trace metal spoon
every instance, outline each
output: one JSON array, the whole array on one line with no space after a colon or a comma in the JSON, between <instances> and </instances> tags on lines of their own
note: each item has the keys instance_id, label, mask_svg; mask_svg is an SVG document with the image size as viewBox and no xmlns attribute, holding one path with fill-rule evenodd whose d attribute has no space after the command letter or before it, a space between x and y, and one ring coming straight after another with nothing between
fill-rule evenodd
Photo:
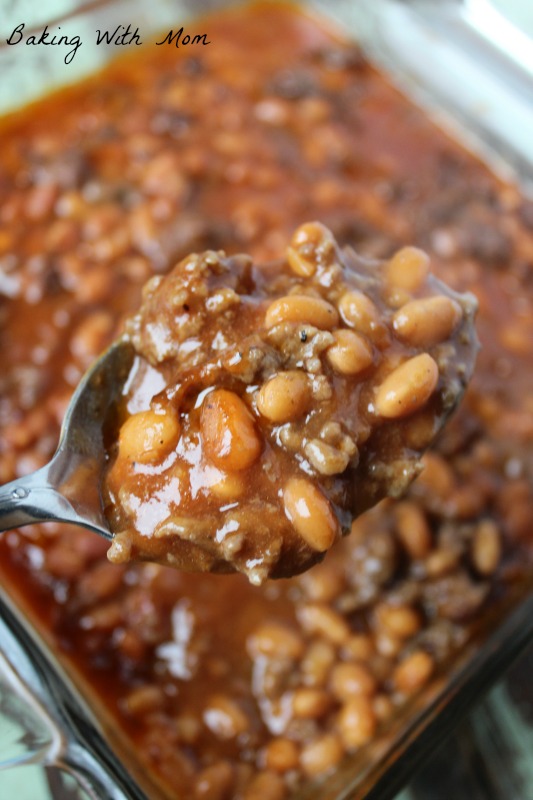
<instances>
[{"instance_id":1,"label":"metal spoon","mask_svg":"<svg viewBox=\"0 0 533 800\"><path fill-rule=\"evenodd\" d=\"M89 529L109 540L113 537L103 513L100 485L105 459L103 428L110 412L122 391L134 358L134 349L126 339L118 339L91 367L83 377L70 402L62 427L58 447L51 462L35 472L0 487L0 532L38 522L53 521L73 523Z\"/></svg>"}]
</instances>

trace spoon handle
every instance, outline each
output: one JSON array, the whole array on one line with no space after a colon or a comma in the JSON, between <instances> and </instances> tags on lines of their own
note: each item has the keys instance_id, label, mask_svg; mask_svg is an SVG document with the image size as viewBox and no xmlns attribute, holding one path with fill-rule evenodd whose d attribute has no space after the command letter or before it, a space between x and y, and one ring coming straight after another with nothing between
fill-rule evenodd
<instances>
[{"instance_id":1,"label":"spoon handle","mask_svg":"<svg viewBox=\"0 0 533 800\"><path fill-rule=\"evenodd\" d=\"M0 487L0 532L30 524L48 520L63 520L63 512L65 505L71 504L51 486L48 479L48 467L46 466L41 469L22 478L17 479Z\"/></svg>"},{"instance_id":2,"label":"spoon handle","mask_svg":"<svg viewBox=\"0 0 533 800\"><path fill-rule=\"evenodd\" d=\"M67 498L56 489L49 481L49 464L35 472L0 487L0 532L30 524L46 521L69 522L79 524L85 524Z\"/></svg>"}]
</instances>

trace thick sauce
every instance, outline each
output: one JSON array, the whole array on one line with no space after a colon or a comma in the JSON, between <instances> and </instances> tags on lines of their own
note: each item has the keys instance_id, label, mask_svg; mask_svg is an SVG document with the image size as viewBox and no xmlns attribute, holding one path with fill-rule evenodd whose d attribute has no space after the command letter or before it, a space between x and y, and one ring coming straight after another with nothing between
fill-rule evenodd
<instances>
[{"instance_id":1,"label":"thick sauce","mask_svg":"<svg viewBox=\"0 0 533 800\"><path fill-rule=\"evenodd\" d=\"M123 318L140 305L140 287L155 273L164 273L190 252L224 248L230 254L247 251L259 263L278 257L296 226L312 218L324 222L342 245L350 244L366 257L390 258L400 247L413 244L429 252L436 274L458 290L470 289L479 299L478 329L482 345L475 377L453 425L403 502L382 505L359 520L323 563L299 578L253 587L244 576L190 575L152 564L114 565L105 560L106 544L90 533L49 524L3 535L0 547L2 582L30 602L48 637L90 683L131 743L140 761L164 782L173 798L285 798L294 788L324 775L386 728L388 720L446 664L487 619L497 620L502 601L530 578L533 503L530 464L533 433L532 342L533 338L533 209L527 202L441 132L367 64L355 48L336 39L318 23L292 10L259 7L227 13L206 23L211 45L192 55L183 49L151 48L5 122L0 137L0 262L1 266L0 475L3 482L41 466L53 452L66 403L83 370L121 328Z\"/></svg>"},{"instance_id":2,"label":"thick sauce","mask_svg":"<svg viewBox=\"0 0 533 800\"><path fill-rule=\"evenodd\" d=\"M117 564L140 558L182 569L203 572L242 572L257 586L269 577L293 577L321 560L357 516L385 497L400 497L421 469L420 456L435 438L461 398L472 373L477 347L473 321L476 305L472 296L456 294L429 274L429 257L421 250L405 246L385 262L363 261L348 247L342 252L328 228L314 221L296 229L284 258L268 265L255 265L248 256L226 257L223 251L188 255L165 278L157 277L146 283L142 308L127 322L125 339L136 353L117 416L109 432L109 466L104 483L105 505L114 540L107 556Z\"/></svg>"}]
</instances>

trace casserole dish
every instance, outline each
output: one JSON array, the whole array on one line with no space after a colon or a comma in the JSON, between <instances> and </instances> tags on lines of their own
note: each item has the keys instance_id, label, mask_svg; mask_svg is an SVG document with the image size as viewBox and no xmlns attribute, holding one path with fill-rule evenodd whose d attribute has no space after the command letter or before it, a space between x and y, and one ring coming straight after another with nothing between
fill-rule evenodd
<instances>
[{"instance_id":1,"label":"casserole dish","mask_svg":"<svg viewBox=\"0 0 533 800\"><path fill-rule=\"evenodd\" d=\"M89 546L85 557L78 559L78 547L63 547L59 551L53 548L56 537L62 536L56 529L45 529L44 532L29 531L24 545L26 563L16 560L21 541L17 534L7 536L3 550L7 562L7 554L10 553L9 565L3 568L5 582L4 638L7 658L12 668L5 666L8 684L23 692L24 685L36 694L36 705L33 706L33 716L40 721L36 728L46 732L35 737L26 758L39 758L45 753L45 760L64 764L81 776L87 791L92 791L95 797L142 797L168 796L169 774L150 777L141 756L146 754L153 760L168 763L175 774L190 767L188 753L194 741L188 742L179 703L172 699L179 690L187 702L187 694L179 681L188 681L189 662L180 665L175 662L181 652L183 654L183 629L191 624L189 598L198 596L200 583L183 579L182 600L166 610L173 623L173 630L154 635L154 641L136 640L135 622L126 631L121 623L108 622L108 616L95 616L92 608L87 611L82 597L75 593L89 591L83 578L86 564L91 567L91 575L95 558L102 555L100 552L95 556ZM439 592L446 586L445 592L448 604L446 635L460 637L449 652L442 656L437 676L421 688L410 700L395 697L394 678L387 672L389 662L397 657L396 646L401 649L397 637L391 636L387 643L385 636L370 644L378 649L382 667L386 672L378 680L386 688L375 695L381 697L381 713L385 715L391 703L398 701L398 710L383 729L383 733L362 746L357 745L341 766L321 778L314 772L318 753L308 757L308 781L298 782L295 788L300 797L324 798L370 796L391 797L417 762L434 744L435 736L441 736L455 721L459 711L462 711L474 697L473 686L478 692L485 685L487 686L523 645L531 633L529 620L531 617L527 589L529 574L527 535L523 531L528 525L530 477L527 474L530 447L527 443L527 427L522 438L526 441L524 451L511 448L510 453L505 453L503 473L498 473L497 493L504 493L503 474L515 493L506 499L507 505L521 506L526 520L512 518L522 538L516 548L511 546L502 561L502 582L499 578L492 583L490 577L495 567L487 567L483 557L481 562L470 560L470 538L486 536L486 526L481 530L485 532L476 534L481 524L489 521L487 508L497 507L498 499L491 494L490 504L474 512L467 509L461 522L461 549L453 552L457 556L452 572L459 563L468 562L468 569L461 568L459 584L455 591L455 602L471 597L473 608L449 611L449 584L438 583ZM485 154L498 174L519 174L526 185L530 169L530 154L527 141L511 133L527 129L530 112L527 103L527 67L514 62L498 51L491 60L492 46L472 25L472 17L465 14L466 4L409 3L358 4L357 6L345 2L319 6L324 14L333 15L350 33L354 32L374 59L385 61L393 79L409 87L413 94L425 103L432 99L439 107L445 125L457 124L456 134L473 147L479 147L482 142ZM423 186L424 170L432 173L424 160L424 147L420 147L420 186L403 183L413 194L418 214L406 211L410 237L415 230L423 240L420 243L433 249L446 274L454 257L454 247L458 247L456 236L467 237L459 238L459 246L466 249L465 268L475 271L477 263L485 262L498 269L496 281L501 281L502 264L512 257L507 246L508 238L497 235L489 239L493 217L489 216L489 224L484 217L485 214L493 214L495 209L505 217L511 233L521 226L517 247L521 255L515 258L516 267L513 275L515 281L520 270L526 274L530 233L528 234L528 206L511 184L500 183L489 175L474 159L458 147L455 157L449 156L446 169L441 176L440 192L451 179L452 193L458 181L463 191L466 191L461 171L488 187L471 201L476 214L479 213L479 227L475 229L482 234L476 238L471 230L460 230L458 235L453 225L460 225L460 220L442 218L442 209L432 211L432 220L441 220L437 230L417 228L415 219L424 206L416 199L416 191L429 190ZM181 75L181 79L193 82L198 96L203 103L212 103L212 112L217 115L210 133L217 137L218 155L223 154L220 161L209 166L207 183L197 180L204 170L201 153L189 152L188 170L196 175L196 189L192 191L192 200L178 180L169 187L168 179L176 164L171 154L157 162L157 168L140 177L156 188L156 197L161 188L172 197L166 198L169 206L175 201L180 207L181 219L188 219L188 237L184 243L194 248L197 236L209 236L219 246L230 233L223 227L223 216L217 219L217 226L210 228L207 234L201 226L202 220L190 217L195 192L207 191L206 186L212 188L213 177L221 169L225 180L237 186L247 172L239 159L243 142L231 137L238 127L239 114L224 116L224 107L216 87L211 87L194 58L187 61L186 75ZM96 231L93 238L87 234L87 223L81 223L86 239L82 253L90 253L91 272L84 265L66 261L63 252L51 272L54 278L39 284L36 277L33 286L39 286L52 297L53 281L59 281L59 290L72 293L72 287L84 306L92 308L100 302L107 267L118 254L119 258L126 253L120 249L125 246L120 230L115 229L115 196L105 198L98 218L90 221ZM401 187L392 185L388 178L391 161L394 161L394 147L391 144L391 127L384 125L380 130L387 138L381 142L381 150L371 149L374 159L372 169L382 173L383 181L373 176L375 190L370 204L364 192L356 199L361 208L366 209L367 221L371 229L358 230L354 222L329 215L338 226L348 230L347 236L357 236L370 255L387 255L390 242L379 235L379 221L384 206L393 213L395 202L403 203ZM335 198L341 183L323 178L317 188L314 183L324 165L331 170L350 176L356 168L350 160L352 156L347 135L341 125L341 131L334 125L328 128L323 137L307 135L301 140L312 168L308 189L315 190L312 209L323 208L325 214L333 196ZM246 237L258 237L263 224L263 233L274 230L280 222L279 211L273 207L267 224L261 219L261 200L257 198L278 192L295 218L308 211L302 206L300 197L292 196L278 183L279 176L266 159L266 163L261 160L267 152L267 137L261 152L254 151L255 211L251 201L230 221L238 233L237 240L246 241ZM277 72L275 93L276 103L267 98L254 107L261 125L277 125L294 100L302 101L304 123L315 131L325 122L324 116L331 112L315 99L308 87L308 76L299 74L295 69L291 74ZM148 730L147 738L136 740L137 754L128 741L134 741L141 726L138 721L139 708L143 709L146 702L156 704L149 710L158 725L168 725L168 718L162 719L161 695L156 688L151 694L134 694L133 690L143 688L143 670L148 664L142 660L145 650L149 655L155 642L158 663L165 665L165 704L168 701L174 708L170 727L165 728L169 736L177 735L181 745L168 753L163 742L154 743ZM101 191L91 159L103 158L105 170L113 171L115 158L117 162L122 158L121 148L113 150L113 130L102 128L98 147L87 161L77 158L76 152L66 148L67 181L85 180L82 201L90 203L96 197L100 203ZM165 101L175 103L173 115L167 113L154 117L155 129L152 128L148 137L145 132L137 138L127 140L138 155L140 151L150 153L150 146L158 149L159 136L180 138L191 123L181 105L183 102L178 86ZM69 38L83 24L84 31L100 28L105 13L106 26L123 25L124 5L111 4L105 7L99 4L81 8L81 18L76 10L60 21ZM339 60L337 52L321 54L320 78L326 83L329 98L337 97L341 89L348 91L342 82L349 70L365 70L356 51L343 51L349 53ZM374 626L374 609L360 613L358 606L352 604L359 601L356 592L362 587L353 587L350 596L344 589L337 595L334 591L335 613L344 613L356 624L345 637L350 640L350 647L360 646L368 640L354 634L366 636L365 625ZM421 601L418 596L412 601L406 600L406 585L412 590L416 583L416 573L401 585L403 594L398 594L398 586L388 573L378 585L385 592L387 603L403 607L412 603L418 607L409 617L415 627L414 633L420 633L418 603L424 604L424 615L431 613L427 609L442 606L440 595L437 598L435 592ZM63 219L71 217L64 210L73 208L78 199L69 192L58 199L54 194L47 195L45 191L32 194L29 208L24 207L21 211L30 219L27 230L32 230L33 223L42 221L51 212L48 207L63 209ZM156 238L173 249L175 241L168 245L168 241L145 230L150 226L141 212L135 217L135 248L152 262L156 270L163 270L167 265L168 254L153 248ZM133 17L139 10L139 26L150 25L142 30L164 30L168 24L176 28L176 9L170 9L165 3L150 8L150 14L142 7L128 5L128 23L138 27ZM247 607L247 614L264 612L248 610L253 606L252 596L245 593L240 584L229 584L230 579L213 578L209 585L222 598L228 586L234 587L236 600L225 598L226 608L230 608L230 602L239 607L239 598L242 598L241 607ZM321 723L316 721L312 712L306 722L293 727L287 738L303 750L307 747L307 737L314 741ZM129 592L138 579L132 573L125 573L124 578L128 599L123 601L133 619L142 619L144 625L146 604L144 598ZM494 425L499 426L500 442L504 423L510 426L509 441L517 433L511 427L511 422L524 426L524 409L514 407L509 400L509 408L498 408ZM78 360L66 375L66 382L74 382L85 359L91 354L91 346L86 346L86 339L78 332L70 351ZM55 240L47 247L68 250L67 244L72 236L77 247L78 222L54 228L54 236L57 236L61 245ZM506 327L507 347L517 353L517 357L525 358L522 350L525 333L509 327L509 318L500 318L501 325ZM237 69L227 80L243 94L254 92L254 74ZM320 587L310 578L310 583L297 584L314 609L331 589ZM6 297L17 300L17 292L20 291L16 271L8 259L3 262L7 278L3 291ZM443 74L450 75L458 51L461 58L460 71L465 92L459 92L454 81L454 92L447 91L449 85L440 79ZM120 682L109 689L114 669L125 671L121 679L127 683L132 661L136 662L134 679L127 688L132 692L114 697L117 686L120 689ZM511 369L500 360L495 365L500 380L516 381L516 400L523 386L515 363ZM91 330L92 347L111 333L115 321L110 322L106 316L97 316L98 324ZM122 648L127 634L130 649L121 661L107 660L104 641L114 634L113 647ZM14 438L12 423L20 421L3 413L6 422L4 455L15 451L20 438ZM165 591L175 598L165 579L145 568L141 573L149 581L157 579L155 594L164 595ZM86 52L88 69L94 65L93 56L102 57L103 45L94 48L94 52L89 47L88 39L73 58L72 63ZM55 397L44 426L38 423L39 432L52 427L65 395ZM203 718L208 728L213 709L232 717L227 705L222 704L218 696L204 712ZM340 651L347 644L342 639L344 633L339 634L338 641L332 640L331 630L322 637L330 640L326 647L319 645L322 653L330 653L335 648ZM112 605L113 590L104 589L98 600L105 598L110 603L105 608L106 613L123 614L122 602ZM373 102L357 93L356 87L351 98L355 109L367 113ZM145 263L128 255L127 268L137 277L149 277L144 275ZM88 676L79 669L84 656L91 660L92 681L99 686L96 694L88 686ZM41 275L50 264L44 264L37 258L25 262L29 275ZM482 606L487 595L491 595L490 607L483 607L483 613L473 615L476 621L472 625L461 624L463 616L468 617L472 611ZM132 111L137 109L134 103L121 108L122 117L131 125L141 124ZM122 92L127 92L132 70L113 75ZM137 195L126 195L121 187L120 201L127 208L137 210ZM9 360L9 374L16 374L20 386L24 387L24 373L17 372L13 355L5 358ZM68 118L68 98L76 94L65 94L57 119ZM71 612L64 619L60 608L65 605L65 596L76 599ZM81 124L83 130L90 130L98 115L85 114ZM216 662L212 677L218 683L228 667ZM401 216L397 217L397 227L392 235L399 239L406 235ZM47 165L47 147L57 148L57 143L44 141L40 156ZM61 308L55 308L55 327L60 329L65 319ZM280 240L273 237L264 245L263 255L269 254L268 247L274 250ZM50 352L36 349L36 363L49 360ZM20 43L9 50L3 49L9 62L19 52ZM29 571L37 581L36 586L24 585L24 591L20 591ZM267 758L261 745L247 759ZM439 63L435 70L416 70L417 64ZM462 502L469 502L476 489L472 486L462 495ZM497 96L499 114L491 113L490 98ZM435 131L435 138L440 136L438 147L446 151L448 141ZM100 569L111 586L115 585L106 565ZM130 720L122 729L116 724L115 714L122 714L122 720ZM391 538L388 534L382 537L385 549L392 547L396 552L396 545L390 545ZM278 794L283 791L280 777L271 780ZM275 604L282 601L273 589L267 600ZM42 306L33 299L32 289L25 302L37 308ZM487 538L494 544L494 537L499 542L499 534L492 528ZM65 77L64 63L56 64L56 74ZM24 421L21 427L13 426L19 437L25 438ZM31 465L31 459L14 464L17 470ZM34 318L38 325L45 325L46 335L52 335L45 320ZM467 78L470 74L476 86L475 96L466 88L472 86ZM494 303L496 289L487 298L480 297L486 304ZM8 347L15 342L13 331L17 330L13 326L7 338ZM502 130L501 118L514 122L509 125L510 131ZM482 61L484 66L484 84L480 87L479 70ZM231 69L231 62L221 60L217 68ZM178 786L174 790L174 797L189 791ZM36 409L30 399L25 410L29 414ZM424 644L431 654L437 646L434 642ZM159 203L156 210L164 219L165 207ZM229 767L233 780L241 767ZM295 590L281 589L290 600ZM444 538L450 528L444 525L439 530ZM415 62L407 58L416 48L417 58ZM71 125L80 125L75 115L70 115ZM183 20L191 9L186 3L183 8ZM254 37L264 36L255 23ZM461 40L468 39L469 47L461 50ZM48 570L54 579L46 586L46 575ZM311 41L315 35L321 41L319 34L308 28ZM394 567L400 571L402 561L399 555ZM63 557L67 551L73 557L67 564ZM231 159L232 166L228 179L226 164ZM46 593L52 590L53 600L44 600ZM119 304L115 308L118 317L124 310ZM203 791L199 777L195 792ZM345 654L340 657L343 664L351 659ZM356 164L360 174L364 174L364 165ZM428 515L438 515L441 512L428 509ZM24 56L35 51L25 46ZM392 127L399 119L393 116L389 124ZM365 660L359 651L354 661ZM409 129L407 126L403 134L405 144ZM31 69L43 72L35 62ZM46 177L37 187L50 183ZM448 568L437 576L446 578ZM4 76L13 68L7 63ZM14 759L24 759L23 753L13 756ZM445 451L446 457L455 457L453 452ZM227 787L220 790L227 794L233 790ZM480 99L480 88L485 88L485 95ZM193 114L202 114L198 104ZM26 187L23 182L18 185L23 193ZM429 125L417 117L417 124ZM277 36L283 37L283 29L278 29ZM58 85L55 77L48 85ZM488 336L488 325L485 323L484 334ZM424 133L428 142L433 134ZM92 174L92 179L86 179L85 172ZM467 282L471 276L467 271L464 278ZM387 559L380 555L382 567ZM82 649L91 642L90 651ZM412 157L408 165L412 169L414 163ZM476 457L485 457L480 449ZM51 559L50 553L55 553L57 560ZM451 35L452 30L457 32L455 40ZM184 751L188 757L180 762ZM396 32L402 30L402 37L397 37ZM378 724L372 716L372 727ZM213 764L202 764L204 770ZM406 113L406 126L411 112ZM37 174L41 165L37 158ZM452 522L459 523L452 513ZM12 31L18 26L14 19ZM498 95L495 94L497 86L501 87ZM148 185L147 194L154 190ZM30 621L30 629L23 618ZM219 136L220 125L224 135ZM444 32L442 40L437 34ZM243 619L232 615L233 620ZM248 701L241 698L245 707ZM247 772L246 759L242 758ZM17 76L22 74L17 66ZM98 270L98 280L93 279ZM44 538L49 543L43 547ZM319 777L319 783L315 783L314 778ZM164 751L166 754L164 758L159 755ZM42 50L36 49L42 58ZM229 775L227 767L221 767ZM281 20L286 20L281 11ZM307 23L302 23L307 32ZM427 79L422 87L422 78ZM28 391L33 391L31 382ZM77 660L77 669L72 664ZM306 640L306 647L312 644ZM331 744L331 736L326 741ZM485 367L487 375L491 372ZM242 114L242 108L236 110Z\"/></svg>"}]
</instances>

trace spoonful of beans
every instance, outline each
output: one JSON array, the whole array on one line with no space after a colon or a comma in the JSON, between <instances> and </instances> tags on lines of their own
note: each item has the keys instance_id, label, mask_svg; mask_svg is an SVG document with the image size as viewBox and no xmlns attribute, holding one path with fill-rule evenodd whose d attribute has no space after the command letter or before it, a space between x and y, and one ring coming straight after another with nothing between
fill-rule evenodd
<instances>
[{"instance_id":1,"label":"spoonful of beans","mask_svg":"<svg viewBox=\"0 0 533 800\"><path fill-rule=\"evenodd\" d=\"M85 375L68 408L56 454L45 468L0 488L0 531L43 520L67 521L90 529L110 540L108 556L114 562L144 559L191 571L244 572L252 583L300 573L318 561L350 527L352 519L385 497L399 498L421 469L420 457L438 435L461 398L471 376L478 347L474 326L476 299L454 292L431 274L429 257L416 247L403 247L385 262L362 259L350 248L340 248L328 228L317 222L300 225L280 261L257 266L249 256L210 251L185 257L166 277L155 276L145 285L141 307L127 322L125 332Z\"/></svg>"}]
</instances>

